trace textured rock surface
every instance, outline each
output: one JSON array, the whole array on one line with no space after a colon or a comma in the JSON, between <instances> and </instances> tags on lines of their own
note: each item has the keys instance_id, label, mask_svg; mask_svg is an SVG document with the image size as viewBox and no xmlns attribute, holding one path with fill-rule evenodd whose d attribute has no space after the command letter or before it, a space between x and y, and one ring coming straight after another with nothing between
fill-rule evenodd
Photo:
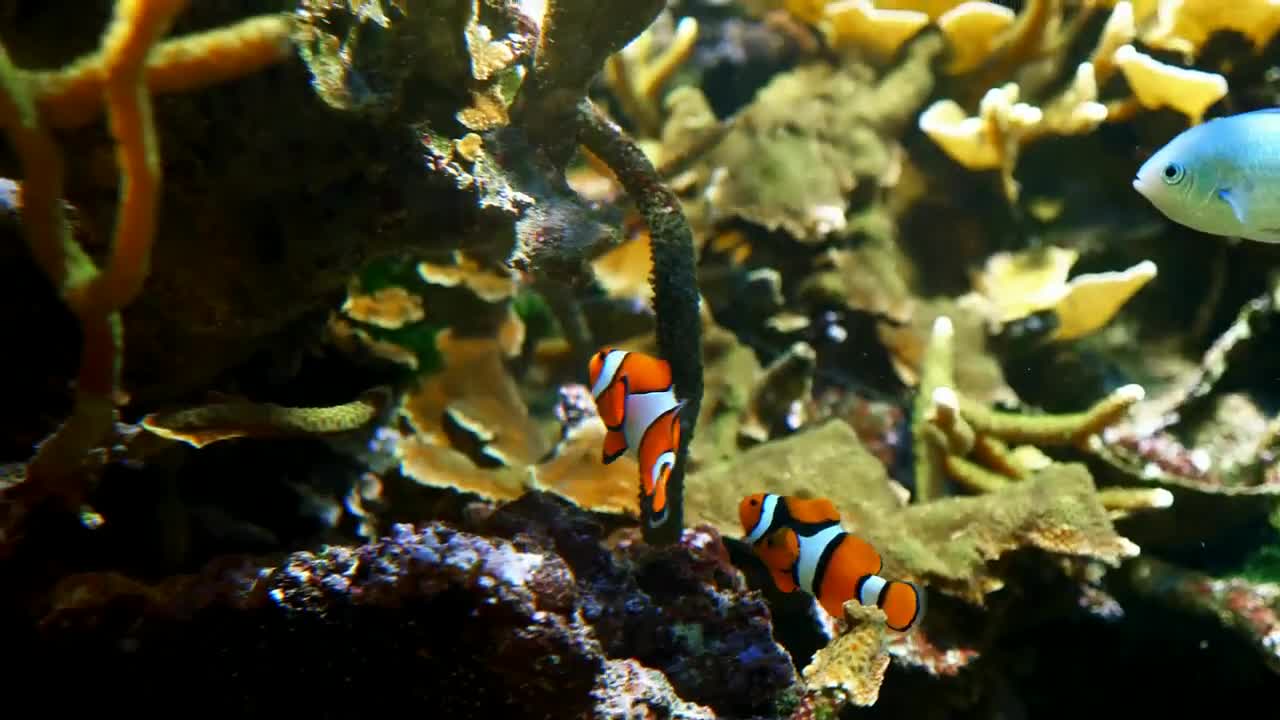
<instances>
[{"instance_id":1,"label":"textured rock surface","mask_svg":"<svg viewBox=\"0 0 1280 720\"><path fill-rule=\"evenodd\" d=\"M93 696L96 707L130 707L168 693L209 698L209 707L250 713L282 701L291 711L327 713L326 693L372 698L437 711L448 717L617 717L629 707L656 717L772 717L784 706L797 679L788 654L773 641L768 609L758 594L750 593L713 530L689 530L679 545L654 549L628 537L607 548L599 525L567 503L533 493L473 522L478 534L438 523L393 526L388 538L359 547L331 546L278 559L229 558L210 564L199 573L148 586L111 572L74 575L59 584L32 651L23 650L33 674L88 677L104 689ZM310 689L281 699L283 688Z\"/></svg>"}]
</instances>

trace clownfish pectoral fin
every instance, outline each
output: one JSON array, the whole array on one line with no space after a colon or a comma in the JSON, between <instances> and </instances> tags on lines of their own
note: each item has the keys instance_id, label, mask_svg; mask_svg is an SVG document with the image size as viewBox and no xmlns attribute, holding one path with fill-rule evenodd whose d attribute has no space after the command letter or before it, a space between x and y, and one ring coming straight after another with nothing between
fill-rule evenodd
<instances>
[{"instance_id":1,"label":"clownfish pectoral fin","mask_svg":"<svg viewBox=\"0 0 1280 720\"><path fill-rule=\"evenodd\" d=\"M623 375L610 384L596 399L597 411L606 428L612 431L622 431L626 420L626 401L630 391L629 380Z\"/></svg>"},{"instance_id":2,"label":"clownfish pectoral fin","mask_svg":"<svg viewBox=\"0 0 1280 720\"><path fill-rule=\"evenodd\" d=\"M606 433L603 444L602 459L603 463L607 465L612 463L624 454L628 449L625 433L620 430L609 429Z\"/></svg>"},{"instance_id":3,"label":"clownfish pectoral fin","mask_svg":"<svg viewBox=\"0 0 1280 720\"><path fill-rule=\"evenodd\" d=\"M793 577L793 573L788 570L774 568L770 568L770 572L773 578L775 586L783 593L791 593L797 590L798 586Z\"/></svg>"},{"instance_id":4,"label":"clownfish pectoral fin","mask_svg":"<svg viewBox=\"0 0 1280 720\"><path fill-rule=\"evenodd\" d=\"M887 582L881 591L878 604L887 617L886 625L897 632L905 632L915 625L924 614L924 597L918 587L912 583L894 580Z\"/></svg>"}]
</instances>

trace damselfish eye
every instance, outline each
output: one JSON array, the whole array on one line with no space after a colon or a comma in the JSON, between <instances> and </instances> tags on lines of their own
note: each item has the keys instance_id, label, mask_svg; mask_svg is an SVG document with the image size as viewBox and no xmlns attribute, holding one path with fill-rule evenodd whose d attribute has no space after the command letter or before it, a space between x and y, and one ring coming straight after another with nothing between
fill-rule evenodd
<instances>
[{"instance_id":1,"label":"damselfish eye","mask_svg":"<svg viewBox=\"0 0 1280 720\"><path fill-rule=\"evenodd\" d=\"M1185 169L1180 163L1171 163L1166 165L1162 173L1162 178L1167 184L1174 185L1182 181L1185 175Z\"/></svg>"}]
</instances>

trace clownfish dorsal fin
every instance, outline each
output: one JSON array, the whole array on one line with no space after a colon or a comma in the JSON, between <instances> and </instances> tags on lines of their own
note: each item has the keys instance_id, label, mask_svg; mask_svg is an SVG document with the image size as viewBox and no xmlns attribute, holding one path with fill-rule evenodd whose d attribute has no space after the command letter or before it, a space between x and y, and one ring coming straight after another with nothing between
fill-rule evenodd
<instances>
[{"instance_id":1,"label":"clownfish dorsal fin","mask_svg":"<svg viewBox=\"0 0 1280 720\"><path fill-rule=\"evenodd\" d=\"M808 526L826 527L840 522L840 515L832 502L826 498L804 498L796 496L786 497L786 507L788 514L788 519L792 522Z\"/></svg>"}]
</instances>

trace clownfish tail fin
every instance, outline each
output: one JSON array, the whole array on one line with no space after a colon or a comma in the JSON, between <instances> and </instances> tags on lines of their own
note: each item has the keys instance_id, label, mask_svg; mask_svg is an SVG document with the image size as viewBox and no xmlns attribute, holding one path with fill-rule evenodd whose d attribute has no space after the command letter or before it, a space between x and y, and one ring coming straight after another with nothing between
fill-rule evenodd
<instances>
[{"instance_id":1,"label":"clownfish tail fin","mask_svg":"<svg viewBox=\"0 0 1280 720\"><path fill-rule=\"evenodd\" d=\"M878 604L885 613L888 627L899 632L906 632L917 624L925 613L925 596L918 586L909 582L894 580L886 583L879 595Z\"/></svg>"}]
</instances>

